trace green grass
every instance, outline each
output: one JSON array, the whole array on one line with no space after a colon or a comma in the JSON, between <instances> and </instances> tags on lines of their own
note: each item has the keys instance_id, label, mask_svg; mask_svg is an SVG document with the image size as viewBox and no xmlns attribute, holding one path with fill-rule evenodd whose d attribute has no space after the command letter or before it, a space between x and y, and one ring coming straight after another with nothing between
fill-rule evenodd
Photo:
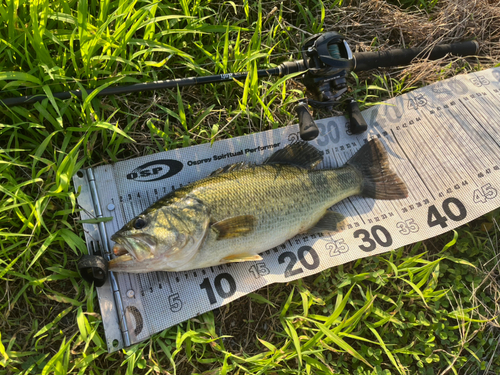
<instances>
[{"instance_id":1,"label":"green grass","mask_svg":"<svg viewBox=\"0 0 500 375\"><path fill-rule=\"evenodd\" d=\"M27 107L0 108L0 312L0 373L13 374L147 374L238 374L391 374L478 373L481 369L499 373L499 329L498 210L449 234L383 255L360 260L287 284L273 285L153 336L150 340L112 354L107 354L95 288L82 281L76 271L76 261L86 250L71 177L79 169L161 151L252 133L296 123L293 102L304 95L304 87L294 77L257 79L255 70L299 58L298 48L309 33L320 32L356 3L347 1L217 2L203 0L172 2L108 0L54 1L8 0L0 5L0 85L2 98L45 93L49 99ZM249 70L250 76L244 81L110 97L58 100L51 93L82 88L102 89L110 85ZM351 78L350 89L365 107L412 89L406 84L411 78L389 74L365 74ZM431 11L437 7L436 1L401 1L406 10L416 6ZM443 66L443 76L455 75L457 66Z\"/></svg>"}]
</instances>

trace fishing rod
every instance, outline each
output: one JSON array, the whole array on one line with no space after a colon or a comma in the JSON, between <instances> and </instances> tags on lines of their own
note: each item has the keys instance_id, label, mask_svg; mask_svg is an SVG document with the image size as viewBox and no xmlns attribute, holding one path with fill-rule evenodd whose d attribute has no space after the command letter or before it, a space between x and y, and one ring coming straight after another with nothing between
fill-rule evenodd
<instances>
[{"instance_id":1,"label":"fishing rod","mask_svg":"<svg viewBox=\"0 0 500 375\"><path fill-rule=\"evenodd\" d=\"M298 101L295 110L299 119L300 138L307 141L315 139L320 134L308 107L330 110L337 106L343 104L349 116L348 134L361 134L367 129L367 125L361 114L357 101L353 97L340 101L342 95L347 92L347 77L350 71L359 72L382 67L389 67L409 64L415 58L420 56L435 60L450 54L458 56L465 56L476 55L479 49L479 44L475 41L469 41L435 46L430 50L426 48L420 48L398 49L380 52L368 52L352 53L351 49L344 37L336 32L328 32L314 35L306 39L301 49L302 60L284 62L276 68L257 70L258 77L283 76L294 73L303 73L302 79L307 91L312 94L313 99L307 97ZM95 89L85 90L87 95L97 91L96 96L118 95L122 94L222 82L245 79L249 72L240 72L198 77L192 77L120 86L110 87L101 90ZM41 101L48 97L43 94L32 95L5 99L0 99L0 105L8 106L25 105ZM54 97L62 100L69 99L73 97L82 98L83 94L81 90L53 93Z\"/></svg>"}]
</instances>

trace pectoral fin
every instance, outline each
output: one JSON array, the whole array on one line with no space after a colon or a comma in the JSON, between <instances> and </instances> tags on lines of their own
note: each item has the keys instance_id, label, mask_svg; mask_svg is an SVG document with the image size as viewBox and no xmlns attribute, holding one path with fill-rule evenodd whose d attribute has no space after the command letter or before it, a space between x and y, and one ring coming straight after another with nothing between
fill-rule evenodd
<instances>
[{"instance_id":1,"label":"pectoral fin","mask_svg":"<svg viewBox=\"0 0 500 375\"><path fill-rule=\"evenodd\" d=\"M262 257L257 254L253 254L243 253L241 254L237 254L225 257L220 260L220 263L245 262L243 261L255 261L262 260Z\"/></svg>"},{"instance_id":2,"label":"pectoral fin","mask_svg":"<svg viewBox=\"0 0 500 375\"><path fill-rule=\"evenodd\" d=\"M313 234L321 232L332 232L339 231L341 227L345 225L346 221L345 217L341 214L336 212L327 211L316 224L305 232L307 234Z\"/></svg>"},{"instance_id":3,"label":"pectoral fin","mask_svg":"<svg viewBox=\"0 0 500 375\"><path fill-rule=\"evenodd\" d=\"M218 235L217 240L240 237L246 235L250 233L254 230L256 224L256 220L255 216L251 215L242 215L222 220L213 224L212 224L211 228L216 231Z\"/></svg>"}]
</instances>

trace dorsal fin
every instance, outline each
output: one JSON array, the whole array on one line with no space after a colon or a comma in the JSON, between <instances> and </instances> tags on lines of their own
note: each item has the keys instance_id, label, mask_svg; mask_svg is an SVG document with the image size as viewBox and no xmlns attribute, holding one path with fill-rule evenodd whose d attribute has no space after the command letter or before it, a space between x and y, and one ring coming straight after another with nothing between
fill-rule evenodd
<instances>
[{"instance_id":1,"label":"dorsal fin","mask_svg":"<svg viewBox=\"0 0 500 375\"><path fill-rule=\"evenodd\" d=\"M223 173L246 169L250 167L252 165L248 162L242 162L244 161L236 163L227 165L216 170L211 173L210 176L212 176Z\"/></svg>"},{"instance_id":2,"label":"dorsal fin","mask_svg":"<svg viewBox=\"0 0 500 375\"><path fill-rule=\"evenodd\" d=\"M307 169L314 169L323 159L323 158L319 151L315 147L304 141L299 141L299 142L287 145L282 149L277 151L266 160L263 164L290 164Z\"/></svg>"}]
</instances>

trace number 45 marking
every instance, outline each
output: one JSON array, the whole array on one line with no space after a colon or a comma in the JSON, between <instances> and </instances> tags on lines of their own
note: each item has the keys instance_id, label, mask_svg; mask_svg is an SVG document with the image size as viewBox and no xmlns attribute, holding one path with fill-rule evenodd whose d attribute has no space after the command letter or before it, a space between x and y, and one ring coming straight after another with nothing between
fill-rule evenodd
<instances>
[{"instance_id":1,"label":"number 45 marking","mask_svg":"<svg viewBox=\"0 0 500 375\"><path fill-rule=\"evenodd\" d=\"M474 203L486 203L488 200L493 199L497 196L497 191L496 189L492 187L490 183L484 185L479 189L474 190L473 197Z\"/></svg>"},{"instance_id":2,"label":"number 45 marking","mask_svg":"<svg viewBox=\"0 0 500 375\"><path fill-rule=\"evenodd\" d=\"M417 96L416 95L415 99L409 99L408 104L408 109L418 109L419 107L423 107L427 105L427 99L421 94Z\"/></svg>"}]
</instances>

